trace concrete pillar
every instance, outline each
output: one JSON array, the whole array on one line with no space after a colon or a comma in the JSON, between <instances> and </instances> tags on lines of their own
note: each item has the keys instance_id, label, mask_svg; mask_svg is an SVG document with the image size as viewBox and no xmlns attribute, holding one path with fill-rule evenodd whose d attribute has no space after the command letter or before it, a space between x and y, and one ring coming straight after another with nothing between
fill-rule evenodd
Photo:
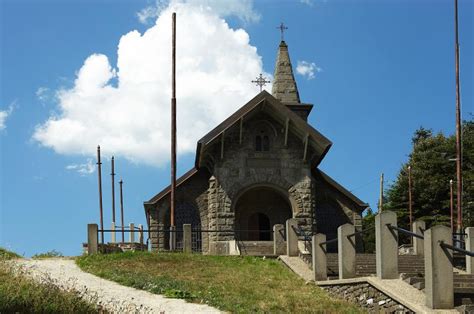
<instances>
[{"instance_id":1,"label":"concrete pillar","mask_svg":"<svg viewBox=\"0 0 474 314\"><path fill-rule=\"evenodd\" d=\"M440 240L447 244L452 245L452 238L451 229L445 226L437 225L425 231L424 235L425 241L424 245L425 263L425 286L426 304L429 308L436 309L452 309L454 305L453 274L452 255L452 251L441 247Z\"/></svg>"},{"instance_id":2,"label":"concrete pillar","mask_svg":"<svg viewBox=\"0 0 474 314\"><path fill-rule=\"evenodd\" d=\"M423 256L424 254L424 240L419 238L413 237L413 250L415 255ZM423 233L426 228L426 226L425 221L421 220L416 220L412 225L413 231L411 232L413 232L422 236L423 236L424 233Z\"/></svg>"},{"instance_id":3,"label":"concrete pillar","mask_svg":"<svg viewBox=\"0 0 474 314\"><path fill-rule=\"evenodd\" d=\"M88 253L89 255L93 254L98 253L98 225L96 224L89 224L87 225L88 239Z\"/></svg>"},{"instance_id":4,"label":"concrete pillar","mask_svg":"<svg viewBox=\"0 0 474 314\"><path fill-rule=\"evenodd\" d=\"M274 255L283 255L286 253L285 234L284 225L282 224L277 224L273 226L273 231L274 251Z\"/></svg>"},{"instance_id":5,"label":"concrete pillar","mask_svg":"<svg viewBox=\"0 0 474 314\"><path fill-rule=\"evenodd\" d=\"M467 235L465 239L465 246L467 251L469 251L474 252L474 227L469 227L464 230ZM466 270L468 274L474 274L474 257L471 257L466 255Z\"/></svg>"},{"instance_id":6,"label":"concrete pillar","mask_svg":"<svg viewBox=\"0 0 474 314\"><path fill-rule=\"evenodd\" d=\"M111 236L111 243L115 243L116 241L115 225L115 222L112 222L111 225L111 231L112 229Z\"/></svg>"},{"instance_id":7,"label":"concrete pillar","mask_svg":"<svg viewBox=\"0 0 474 314\"><path fill-rule=\"evenodd\" d=\"M317 234L312 236L312 267L315 281L327 280L327 265L326 248L325 244L321 246L321 242L322 243L326 241L326 234Z\"/></svg>"},{"instance_id":8,"label":"concrete pillar","mask_svg":"<svg viewBox=\"0 0 474 314\"><path fill-rule=\"evenodd\" d=\"M134 223L130 223L129 226L130 233L129 234L129 241L130 243L134 243L135 241L135 236Z\"/></svg>"},{"instance_id":9,"label":"concrete pillar","mask_svg":"<svg viewBox=\"0 0 474 314\"><path fill-rule=\"evenodd\" d=\"M398 270L398 233L388 228L387 224L391 224L393 226L397 227L397 218L396 213L388 210L386 210L376 215L375 220L376 252L376 268L377 276L382 279L396 279L399 277Z\"/></svg>"},{"instance_id":10,"label":"concrete pillar","mask_svg":"<svg viewBox=\"0 0 474 314\"><path fill-rule=\"evenodd\" d=\"M139 229L138 237L139 241L138 241L143 247L144 241L143 226L144 225L140 224L138 225Z\"/></svg>"},{"instance_id":11,"label":"concrete pillar","mask_svg":"<svg viewBox=\"0 0 474 314\"><path fill-rule=\"evenodd\" d=\"M176 249L176 227L174 226L170 226L169 231L169 247L170 251L175 251Z\"/></svg>"},{"instance_id":12,"label":"concrete pillar","mask_svg":"<svg viewBox=\"0 0 474 314\"><path fill-rule=\"evenodd\" d=\"M298 236L296 232L297 226L297 219L293 218L291 218L286 221L287 253L288 256L298 256Z\"/></svg>"},{"instance_id":13,"label":"concrete pillar","mask_svg":"<svg viewBox=\"0 0 474 314\"><path fill-rule=\"evenodd\" d=\"M183 224L183 252L186 253L192 253L192 236L191 232L192 232L191 228L191 224Z\"/></svg>"},{"instance_id":14,"label":"concrete pillar","mask_svg":"<svg viewBox=\"0 0 474 314\"><path fill-rule=\"evenodd\" d=\"M355 278L356 264L355 237L348 237L348 235L352 234L356 231L354 225L348 223L338 227L337 231L338 237L338 259L339 279Z\"/></svg>"}]
</instances>

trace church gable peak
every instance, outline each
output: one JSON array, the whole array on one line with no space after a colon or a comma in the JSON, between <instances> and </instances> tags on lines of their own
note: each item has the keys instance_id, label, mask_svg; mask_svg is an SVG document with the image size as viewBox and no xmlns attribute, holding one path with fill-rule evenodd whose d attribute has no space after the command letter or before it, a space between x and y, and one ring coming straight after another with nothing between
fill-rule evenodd
<instances>
[{"instance_id":1,"label":"church gable peak","mask_svg":"<svg viewBox=\"0 0 474 314\"><path fill-rule=\"evenodd\" d=\"M275 98L279 100L285 104L300 104L300 99L298 90L296 82L294 76L291 63L287 44L283 39L279 45L275 68L273 84L272 89L272 94Z\"/></svg>"}]
</instances>

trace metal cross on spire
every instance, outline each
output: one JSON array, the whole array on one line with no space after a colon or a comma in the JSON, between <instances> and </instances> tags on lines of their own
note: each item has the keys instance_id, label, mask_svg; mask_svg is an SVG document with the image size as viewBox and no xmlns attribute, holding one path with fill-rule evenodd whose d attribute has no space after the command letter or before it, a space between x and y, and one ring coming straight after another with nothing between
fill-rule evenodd
<instances>
[{"instance_id":1,"label":"metal cross on spire","mask_svg":"<svg viewBox=\"0 0 474 314\"><path fill-rule=\"evenodd\" d=\"M280 26L276 27L276 28L280 30L281 34L281 41L284 41L284 31L288 29L289 28L285 26L283 22L281 22Z\"/></svg>"},{"instance_id":2,"label":"metal cross on spire","mask_svg":"<svg viewBox=\"0 0 474 314\"><path fill-rule=\"evenodd\" d=\"M266 83L270 83L270 81L267 81L265 77L260 73L259 77L255 78L257 79L255 80L250 81L253 83L257 83L255 84L260 87L260 92L261 92L263 87L264 85L265 87Z\"/></svg>"}]
</instances>

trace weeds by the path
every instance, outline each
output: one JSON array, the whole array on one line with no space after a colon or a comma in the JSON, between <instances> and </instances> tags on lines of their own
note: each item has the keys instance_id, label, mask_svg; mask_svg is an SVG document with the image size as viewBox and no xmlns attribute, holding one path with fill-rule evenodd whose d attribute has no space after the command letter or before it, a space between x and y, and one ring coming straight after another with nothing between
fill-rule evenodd
<instances>
[{"instance_id":1,"label":"weeds by the path","mask_svg":"<svg viewBox=\"0 0 474 314\"><path fill-rule=\"evenodd\" d=\"M98 313L99 311L92 305L82 300L77 292L73 291L66 292L61 290L51 279L45 278L41 284L34 281L26 276L28 271L25 267L13 267L10 260L20 257L16 253L10 252L0 247L0 313Z\"/></svg>"}]
</instances>

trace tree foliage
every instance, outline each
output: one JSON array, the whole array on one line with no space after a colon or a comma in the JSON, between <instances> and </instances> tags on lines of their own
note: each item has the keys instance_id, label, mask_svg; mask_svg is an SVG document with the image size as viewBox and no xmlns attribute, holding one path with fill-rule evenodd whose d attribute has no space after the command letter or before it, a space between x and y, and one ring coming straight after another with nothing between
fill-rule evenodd
<instances>
[{"instance_id":1,"label":"tree foliage","mask_svg":"<svg viewBox=\"0 0 474 314\"><path fill-rule=\"evenodd\" d=\"M441 133L435 134L430 130L422 127L416 130L412 139L412 151L407 162L402 165L396 180L385 192L387 199L383 209L389 209L397 212L399 226L409 229L408 192L408 166L411 166L412 184L412 198L413 218L426 220L427 226L438 224L450 225L450 188L449 181L453 179L454 199L454 211L456 215L456 159L455 135L447 136ZM474 226L474 120L463 121L463 134L462 138L463 150L463 220L464 226Z\"/></svg>"}]
</instances>

